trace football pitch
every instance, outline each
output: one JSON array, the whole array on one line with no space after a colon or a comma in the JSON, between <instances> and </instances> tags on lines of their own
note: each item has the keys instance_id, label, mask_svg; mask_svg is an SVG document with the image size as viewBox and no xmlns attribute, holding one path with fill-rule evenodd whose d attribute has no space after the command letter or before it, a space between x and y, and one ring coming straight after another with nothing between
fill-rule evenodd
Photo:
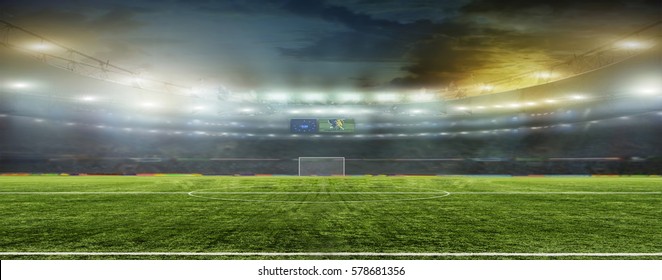
<instances>
[{"instance_id":1,"label":"football pitch","mask_svg":"<svg viewBox=\"0 0 662 280\"><path fill-rule=\"evenodd\" d=\"M662 178L596 178L396 177L235 177L31 176L0 176L0 259L662 259Z\"/></svg>"}]
</instances>

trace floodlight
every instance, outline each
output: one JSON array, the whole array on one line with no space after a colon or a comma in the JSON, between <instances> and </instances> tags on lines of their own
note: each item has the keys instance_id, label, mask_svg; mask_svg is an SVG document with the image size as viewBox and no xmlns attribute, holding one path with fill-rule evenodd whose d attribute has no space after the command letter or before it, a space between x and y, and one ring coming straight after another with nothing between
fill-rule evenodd
<instances>
[{"instance_id":1,"label":"floodlight","mask_svg":"<svg viewBox=\"0 0 662 280\"><path fill-rule=\"evenodd\" d=\"M643 49L647 47L647 45L642 42L638 41L623 41L618 44L618 47L625 49L635 50L638 49Z\"/></svg>"},{"instance_id":2,"label":"floodlight","mask_svg":"<svg viewBox=\"0 0 662 280\"><path fill-rule=\"evenodd\" d=\"M342 93L344 94L340 94L338 100L341 102L358 102L362 101L363 98L361 94L355 93Z\"/></svg>"},{"instance_id":3,"label":"floodlight","mask_svg":"<svg viewBox=\"0 0 662 280\"><path fill-rule=\"evenodd\" d=\"M392 93L381 93L376 95L375 96L375 100L379 102L396 102L400 100L400 96L398 94Z\"/></svg>"},{"instance_id":4,"label":"floodlight","mask_svg":"<svg viewBox=\"0 0 662 280\"><path fill-rule=\"evenodd\" d=\"M40 51L39 52L48 50L54 47L53 46L53 45L43 42L39 42L41 43L36 43L29 46L29 49L36 51Z\"/></svg>"},{"instance_id":5,"label":"floodlight","mask_svg":"<svg viewBox=\"0 0 662 280\"><path fill-rule=\"evenodd\" d=\"M468 110L468 108L463 106L460 106L456 107L456 110L460 110L463 111Z\"/></svg>"},{"instance_id":6,"label":"floodlight","mask_svg":"<svg viewBox=\"0 0 662 280\"><path fill-rule=\"evenodd\" d=\"M326 96L324 94L320 93L304 93L301 99L307 102L322 102L326 100Z\"/></svg>"},{"instance_id":7,"label":"floodlight","mask_svg":"<svg viewBox=\"0 0 662 280\"><path fill-rule=\"evenodd\" d=\"M422 102L429 101L433 100L435 96L433 94L427 93L418 93L408 97L409 100L413 102Z\"/></svg>"},{"instance_id":8,"label":"floodlight","mask_svg":"<svg viewBox=\"0 0 662 280\"><path fill-rule=\"evenodd\" d=\"M155 103L151 102L143 102L141 105L141 107L148 108L154 108L159 106Z\"/></svg>"},{"instance_id":9,"label":"floodlight","mask_svg":"<svg viewBox=\"0 0 662 280\"><path fill-rule=\"evenodd\" d=\"M250 113L248 112L252 112L255 110L252 108L244 108L240 109L241 112Z\"/></svg>"},{"instance_id":10,"label":"floodlight","mask_svg":"<svg viewBox=\"0 0 662 280\"><path fill-rule=\"evenodd\" d=\"M521 107L521 105L517 103L512 103L508 105L508 107L513 108L517 108Z\"/></svg>"},{"instance_id":11,"label":"floodlight","mask_svg":"<svg viewBox=\"0 0 662 280\"><path fill-rule=\"evenodd\" d=\"M24 82L16 82L11 84L10 83L10 87L16 89L21 89L28 88L30 85L28 83Z\"/></svg>"},{"instance_id":12,"label":"floodlight","mask_svg":"<svg viewBox=\"0 0 662 280\"><path fill-rule=\"evenodd\" d=\"M94 96L84 96L80 98L82 101L91 102L95 101L98 99Z\"/></svg>"},{"instance_id":13,"label":"floodlight","mask_svg":"<svg viewBox=\"0 0 662 280\"><path fill-rule=\"evenodd\" d=\"M490 85L483 85L479 88L483 91L492 91L494 88L494 86Z\"/></svg>"},{"instance_id":14,"label":"floodlight","mask_svg":"<svg viewBox=\"0 0 662 280\"><path fill-rule=\"evenodd\" d=\"M662 91L659 87L653 86L645 86L636 90L636 92L640 95L648 96L657 95L661 93Z\"/></svg>"},{"instance_id":15,"label":"floodlight","mask_svg":"<svg viewBox=\"0 0 662 280\"><path fill-rule=\"evenodd\" d=\"M557 101L553 99L548 99L544 101L545 103L552 104L557 103Z\"/></svg>"},{"instance_id":16,"label":"floodlight","mask_svg":"<svg viewBox=\"0 0 662 280\"><path fill-rule=\"evenodd\" d=\"M574 100L582 100L586 98L585 96L581 95L573 95L570 97Z\"/></svg>"},{"instance_id":17,"label":"floodlight","mask_svg":"<svg viewBox=\"0 0 662 280\"><path fill-rule=\"evenodd\" d=\"M288 101L289 97L286 93L275 92L273 93L267 93L264 99L268 101L280 102L284 102Z\"/></svg>"},{"instance_id":18,"label":"floodlight","mask_svg":"<svg viewBox=\"0 0 662 280\"><path fill-rule=\"evenodd\" d=\"M534 106L538 104L535 102L526 102L525 104L528 106Z\"/></svg>"}]
</instances>

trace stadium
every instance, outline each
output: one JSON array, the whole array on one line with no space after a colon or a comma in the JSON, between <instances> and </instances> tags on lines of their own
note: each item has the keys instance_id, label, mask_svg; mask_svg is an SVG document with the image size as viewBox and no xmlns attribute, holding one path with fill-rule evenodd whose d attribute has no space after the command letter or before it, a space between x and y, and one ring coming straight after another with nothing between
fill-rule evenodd
<instances>
[{"instance_id":1,"label":"stadium","mask_svg":"<svg viewBox=\"0 0 662 280\"><path fill-rule=\"evenodd\" d=\"M495 54L502 65L482 72L475 69L445 70L438 73L439 82L411 83L424 74L401 77L401 62L383 59L361 61L306 57L303 50L264 43L302 68L250 70L256 59L238 57L239 65L213 65L218 61L185 47L199 44L162 40L130 56L131 48L102 52L110 41L86 42L75 31L132 39L139 34L102 27L96 20L131 22L119 12L101 5L74 29L70 6L59 9L8 3L0 17L0 256L5 259L662 259L662 98L662 5L650 0L636 4L630 7L638 20L613 22L618 28L585 31L597 34L580 47L549 52L546 60L518 56L532 49L512 43L511 52ZM303 4L298 1L276 1L265 9L249 5L226 15L225 5L218 14L237 20L250 7L255 14L278 8L261 24L303 28L299 22L283 23L279 13L316 13L315 19L381 37L421 40L405 44L410 56L418 44L449 40L467 65L478 59L468 52L487 45L472 43L488 33L456 35L442 24L391 17L422 16L430 3L405 11L377 13L375 7L355 1ZM199 78L195 64L229 68L236 79ZM322 40L334 50L355 52L358 59L376 50L365 46L346 46ZM466 17L485 12L485 1L458 1ZM178 22L159 27L184 38L185 23ZM343 73L371 71L377 74L349 82ZM160 8L148 6L158 11L145 12L141 20L159 22ZM444 75L453 71L467 75L451 81ZM136 1L132 17L149 4ZM272 63L264 53L259 65ZM211 38L216 26L203 31ZM189 17L203 13L190 8ZM411 59L421 67L428 61ZM472 46L463 50L457 41Z\"/></svg>"}]
</instances>

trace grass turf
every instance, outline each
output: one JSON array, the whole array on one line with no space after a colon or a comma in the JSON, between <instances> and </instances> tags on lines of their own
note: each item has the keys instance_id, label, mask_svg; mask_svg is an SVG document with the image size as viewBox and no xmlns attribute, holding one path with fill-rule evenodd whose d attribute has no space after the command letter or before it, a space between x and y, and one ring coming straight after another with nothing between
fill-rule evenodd
<instances>
[{"instance_id":1,"label":"grass turf","mask_svg":"<svg viewBox=\"0 0 662 280\"><path fill-rule=\"evenodd\" d=\"M389 252L488 252L537 253L661 253L662 246L662 178L464 178L442 177L86 177L0 177L0 252ZM400 257L312 257L207 256L203 257L177 256L1 256L5 259L73 258L186 259L206 258L221 259L395 259ZM531 259L536 257L482 257L460 258L494 258ZM457 257L418 257L422 259L461 259ZM601 257L564 257L574 259ZM657 256L636 258L661 259ZM109 192L82 194L77 192ZM606 192L630 192L618 194Z\"/></svg>"}]
</instances>

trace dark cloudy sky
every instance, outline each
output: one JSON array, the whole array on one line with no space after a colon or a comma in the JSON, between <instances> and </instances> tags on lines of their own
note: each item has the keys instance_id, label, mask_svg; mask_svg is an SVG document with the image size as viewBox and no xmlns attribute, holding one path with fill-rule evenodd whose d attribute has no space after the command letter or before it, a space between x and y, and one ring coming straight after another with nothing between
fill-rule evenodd
<instances>
[{"instance_id":1,"label":"dark cloudy sky","mask_svg":"<svg viewBox=\"0 0 662 280\"><path fill-rule=\"evenodd\" d=\"M186 84L224 85L237 90L255 89L261 91L311 88L322 89L378 89L400 87L415 89L444 87L452 82L487 81L523 71L533 71L605 43L662 18L662 0L555 0L512 0L502 1L480 0L439 1L429 0L267 0L261 1L153 0L92 1L74 0L5 0L0 3L0 18L53 39L78 50L160 79Z\"/></svg>"}]
</instances>

